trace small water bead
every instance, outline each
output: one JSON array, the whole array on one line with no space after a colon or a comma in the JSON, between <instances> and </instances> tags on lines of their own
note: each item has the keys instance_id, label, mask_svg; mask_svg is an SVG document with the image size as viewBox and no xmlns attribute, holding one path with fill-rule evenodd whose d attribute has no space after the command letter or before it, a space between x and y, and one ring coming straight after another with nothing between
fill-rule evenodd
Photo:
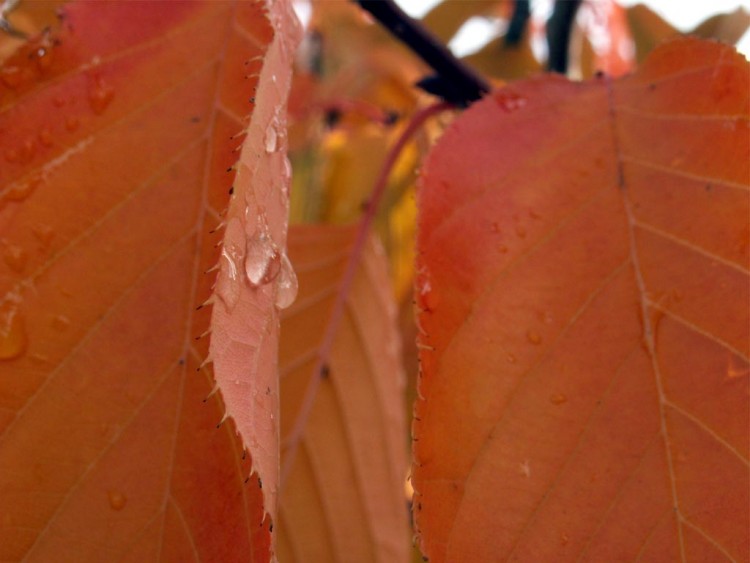
<instances>
[{"instance_id":1,"label":"small water bead","mask_svg":"<svg viewBox=\"0 0 750 563\"><path fill-rule=\"evenodd\" d=\"M7 189L2 195L2 199L5 201L9 201L20 202L26 200L41 183L43 179L40 177L35 177L26 181L14 184Z\"/></svg>"},{"instance_id":2,"label":"small water bead","mask_svg":"<svg viewBox=\"0 0 750 563\"><path fill-rule=\"evenodd\" d=\"M558 406L566 403L568 399L567 399L566 395L562 394L554 394L550 396L550 401L553 405L557 405Z\"/></svg>"},{"instance_id":3,"label":"small water bead","mask_svg":"<svg viewBox=\"0 0 750 563\"><path fill-rule=\"evenodd\" d=\"M50 247L55 234L53 228L48 225L37 225L32 228L32 232L35 237L41 245L45 249Z\"/></svg>"},{"instance_id":4,"label":"small water bead","mask_svg":"<svg viewBox=\"0 0 750 563\"><path fill-rule=\"evenodd\" d=\"M21 68L17 66L7 66L0 69L0 81L7 87L13 89L17 88L23 80L23 76Z\"/></svg>"},{"instance_id":5,"label":"small water bead","mask_svg":"<svg viewBox=\"0 0 750 563\"><path fill-rule=\"evenodd\" d=\"M47 128L42 128L38 134L38 138L41 145L47 148L51 147L53 144L53 137L51 131Z\"/></svg>"},{"instance_id":6,"label":"small water bead","mask_svg":"<svg viewBox=\"0 0 750 563\"><path fill-rule=\"evenodd\" d=\"M24 270L27 262L28 256L24 249L19 246L6 242L3 243L3 260L8 267L15 272L20 273Z\"/></svg>"},{"instance_id":7,"label":"small water bead","mask_svg":"<svg viewBox=\"0 0 750 563\"><path fill-rule=\"evenodd\" d=\"M286 254L282 252L281 261L281 269L278 277L276 298L275 303L279 309L284 309L288 307L295 301L298 291L298 281L291 263Z\"/></svg>"},{"instance_id":8,"label":"small water bead","mask_svg":"<svg viewBox=\"0 0 750 563\"><path fill-rule=\"evenodd\" d=\"M52 325L56 330L61 331L65 331L70 326L71 322L67 316L63 315L56 315L52 320Z\"/></svg>"},{"instance_id":9,"label":"small water bead","mask_svg":"<svg viewBox=\"0 0 750 563\"><path fill-rule=\"evenodd\" d=\"M0 305L0 359L5 360L15 359L24 353L27 343L27 337L23 318L19 310L16 302L7 298Z\"/></svg>"},{"instance_id":10,"label":"small water bead","mask_svg":"<svg viewBox=\"0 0 750 563\"><path fill-rule=\"evenodd\" d=\"M114 88L109 85L100 77L96 77L90 85L88 95L89 104L94 113L98 115L102 114L109 105L114 97Z\"/></svg>"},{"instance_id":11,"label":"small water bead","mask_svg":"<svg viewBox=\"0 0 750 563\"><path fill-rule=\"evenodd\" d=\"M78 118L74 116L70 116L66 118L65 127L68 132L73 132L79 128L80 122Z\"/></svg>"},{"instance_id":12,"label":"small water bead","mask_svg":"<svg viewBox=\"0 0 750 563\"><path fill-rule=\"evenodd\" d=\"M534 345L538 345L542 343L542 339L541 335L537 332L533 330L529 330L526 334L527 339L530 343Z\"/></svg>"},{"instance_id":13,"label":"small water bead","mask_svg":"<svg viewBox=\"0 0 750 563\"><path fill-rule=\"evenodd\" d=\"M527 103L527 99L509 89L502 89L495 94L494 98L500 108L505 112L510 113L518 110L524 107Z\"/></svg>"},{"instance_id":14,"label":"small water bead","mask_svg":"<svg viewBox=\"0 0 750 563\"><path fill-rule=\"evenodd\" d=\"M110 506L113 510L120 511L125 507L127 503L127 499L124 494L120 492L115 490L108 491L108 499Z\"/></svg>"}]
</instances>

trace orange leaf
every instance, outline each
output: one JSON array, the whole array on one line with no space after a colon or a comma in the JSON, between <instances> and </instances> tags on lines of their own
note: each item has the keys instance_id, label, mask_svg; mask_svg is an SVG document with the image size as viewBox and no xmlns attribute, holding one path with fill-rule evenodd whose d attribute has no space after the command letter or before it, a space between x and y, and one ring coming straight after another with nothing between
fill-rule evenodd
<instances>
[{"instance_id":1,"label":"orange leaf","mask_svg":"<svg viewBox=\"0 0 750 563\"><path fill-rule=\"evenodd\" d=\"M433 561L481 561L748 560L750 485L748 474L748 352L750 316L748 237L749 197L748 64L729 47L684 38L659 47L635 76L576 83L549 76L519 83L493 93L454 122L428 158L420 195L418 298L422 373L416 410L413 476L416 520L423 552Z\"/></svg>"},{"instance_id":2,"label":"orange leaf","mask_svg":"<svg viewBox=\"0 0 750 563\"><path fill-rule=\"evenodd\" d=\"M315 400L300 440L291 446L290 437L316 365L317 355L356 233L354 227L298 226L290 230L289 251L300 278L300 299L282 316L280 362L282 409L282 468L289 470L281 497L278 551L281 561L406 561L409 551L409 532L403 486L407 466L405 440L407 434L403 399L404 378L397 337L395 307L388 277L386 256L374 239L367 245L347 301L346 313L336 336L325 377L320 382Z\"/></svg>"},{"instance_id":3,"label":"orange leaf","mask_svg":"<svg viewBox=\"0 0 750 563\"><path fill-rule=\"evenodd\" d=\"M255 77L245 81L243 61L262 54L275 35L262 3L250 2L155 2L74 3L66 6L60 29L26 44L0 67L0 72L0 234L0 506L0 559L17 561L206 561L269 560L271 536L257 480L244 485L252 460L241 461L242 449L231 424L215 429L225 410L218 397L202 402L213 386L208 372L195 373L206 352L206 341L193 338L208 328L208 312L194 307L209 295L212 276L201 275L218 259L217 237L209 234L226 202L231 179L226 170L240 141L229 139L242 128L240 118L250 111ZM259 146L264 137L251 127L248 145ZM272 88L270 76L260 90ZM277 59L268 68L284 67Z\"/></svg>"}]
</instances>

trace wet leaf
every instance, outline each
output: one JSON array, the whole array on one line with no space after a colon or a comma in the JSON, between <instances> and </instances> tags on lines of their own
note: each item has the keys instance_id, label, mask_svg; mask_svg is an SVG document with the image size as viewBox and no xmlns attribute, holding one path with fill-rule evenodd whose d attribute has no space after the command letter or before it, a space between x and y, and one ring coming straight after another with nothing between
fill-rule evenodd
<instances>
[{"instance_id":1,"label":"wet leaf","mask_svg":"<svg viewBox=\"0 0 750 563\"><path fill-rule=\"evenodd\" d=\"M396 327L396 311L388 277L386 256L374 239L368 243L347 301L346 312L338 331L309 417L295 451L281 496L278 549L281 561L407 561L410 546L406 499L402 488L407 469L406 450L407 431L404 404L404 378ZM299 276L300 299L282 315L280 359L282 410L282 467L287 467L290 454L290 437L310 380L314 373L319 349L356 233L355 227L299 226L290 229L289 252Z\"/></svg>"},{"instance_id":2,"label":"wet leaf","mask_svg":"<svg viewBox=\"0 0 750 563\"><path fill-rule=\"evenodd\" d=\"M471 108L452 125L428 158L419 197L418 280L421 375L414 427L414 508L421 546L431 561L478 561L747 560L750 496L748 466L749 216L748 63L729 46L683 38L660 46L634 76L575 84L556 77L542 77L501 89Z\"/></svg>"},{"instance_id":3,"label":"wet leaf","mask_svg":"<svg viewBox=\"0 0 750 563\"><path fill-rule=\"evenodd\" d=\"M0 90L0 388L0 559L34 561L267 561L270 556L270 519L265 515L262 494L255 481L244 484L254 460L245 459L231 420L217 429L225 409L217 394L203 403L213 384L207 370L195 371L207 352L207 339L194 340L208 328L209 310L194 307L209 296L214 275L202 275L218 258L218 235L210 234L226 204L233 176L225 171L235 160L242 117L253 109L248 101L258 80L242 62L262 54L269 43L280 49L262 2L85 2L66 5L60 28L33 40L3 62ZM264 140L252 126L247 145L256 146ZM278 1L271 16L276 22L287 5ZM270 88L271 76L264 76L261 90ZM284 67L277 58L268 68ZM264 60L254 60L256 74Z\"/></svg>"}]
</instances>

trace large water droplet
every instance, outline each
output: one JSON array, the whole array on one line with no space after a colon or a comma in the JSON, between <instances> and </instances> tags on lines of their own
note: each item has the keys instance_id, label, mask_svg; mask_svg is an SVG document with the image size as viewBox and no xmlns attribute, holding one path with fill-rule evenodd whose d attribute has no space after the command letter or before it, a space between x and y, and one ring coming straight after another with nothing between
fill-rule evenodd
<instances>
[{"instance_id":1,"label":"large water droplet","mask_svg":"<svg viewBox=\"0 0 750 563\"><path fill-rule=\"evenodd\" d=\"M295 301L298 291L298 281L291 263L286 254L282 252L281 261L281 269L278 277L276 299L275 304L280 309L284 309L288 307Z\"/></svg>"},{"instance_id":2,"label":"large water droplet","mask_svg":"<svg viewBox=\"0 0 750 563\"><path fill-rule=\"evenodd\" d=\"M27 338L23 318L18 308L17 303L13 300L8 300L6 296L6 300L0 305L0 359L7 360L15 358L21 355L25 350L27 343Z\"/></svg>"},{"instance_id":3,"label":"large water droplet","mask_svg":"<svg viewBox=\"0 0 750 563\"><path fill-rule=\"evenodd\" d=\"M258 225L255 233L247 241L244 266L248 281L252 287L258 287L274 280L278 276L281 269L281 252L271 237L265 217L261 210L258 220Z\"/></svg>"},{"instance_id":4,"label":"large water droplet","mask_svg":"<svg viewBox=\"0 0 750 563\"><path fill-rule=\"evenodd\" d=\"M112 490L108 492L108 498L110 506L113 510L121 511L126 505L127 499L124 494L118 491Z\"/></svg>"}]
</instances>

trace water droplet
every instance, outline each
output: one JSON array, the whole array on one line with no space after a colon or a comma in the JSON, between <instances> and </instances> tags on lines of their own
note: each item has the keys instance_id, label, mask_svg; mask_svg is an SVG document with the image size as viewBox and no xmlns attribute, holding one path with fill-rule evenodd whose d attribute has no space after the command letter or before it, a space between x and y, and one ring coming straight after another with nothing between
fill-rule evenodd
<instances>
[{"instance_id":1,"label":"water droplet","mask_svg":"<svg viewBox=\"0 0 750 563\"><path fill-rule=\"evenodd\" d=\"M278 276L281 269L281 253L270 235L264 214L261 212L259 216L259 224L254 235L247 239L247 243L244 263L246 276L251 286L256 288L272 281Z\"/></svg>"},{"instance_id":2,"label":"water droplet","mask_svg":"<svg viewBox=\"0 0 750 563\"><path fill-rule=\"evenodd\" d=\"M110 506L113 510L121 511L125 507L127 503L127 499L123 493L111 489L108 493L108 498Z\"/></svg>"},{"instance_id":3,"label":"water droplet","mask_svg":"<svg viewBox=\"0 0 750 563\"><path fill-rule=\"evenodd\" d=\"M492 233L499 233L500 231L500 227L498 222L493 222L490 228Z\"/></svg>"},{"instance_id":4,"label":"water droplet","mask_svg":"<svg viewBox=\"0 0 750 563\"><path fill-rule=\"evenodd\" d=\"M65 125L66 131L73 132L79 128L80 122L78 118L74 116L69 116L66 120Z\"/></svg>"},{"instance_id":5,"label":"water droplet","mask_svg":"<svg viewBox=\"0 0 750 563\"><path fill-rule=\"evenodd\" d=\"M0 81L9 88L14 89L18 87L23 78L21 68L16 66L8 66L6 67L0 68Z\"/></svg>"},{"instance_id":6,"label":"water droplet","mask_svg":"<svg viewBox=\"0 0 750 563\"><path fill-rule=\"evenodd\" d=\"M505 112L510 113L522 108L527 104L527 100L519 94L508 89L502 89L497 92L494 97L499 107Z\"/></svg>"},{"instance_id":7,"label":"water droplet","mask_svg":"<svg viewBox=\"0 0 750 563\"><path fill-rule=\"evenodd\" d=\"M27 344L27 338L23 318L14 300L9 300L6 295L6 300L0 306L0 359L7 360L16 358L24 352Z\"/></svg>"},{"instance_id":8,"label":"water droplet","mask_svg":"<svg viewBox=\"0 0 750 563\"><path fill-rule=\"evenodd\" d=\"M36 152L36 145L34 139L28 137L21 145L18 152L19 156L19 162L24 163L28 163L34 156Z\"/></svg>"},{"instance_id":9,"label":"water droplet","mask_svg":"<svg viewBox=\"0 0 750 563\"><path fill-rule=\"evenodd\" d=\"M16 183L4 192L2 197L4 201L14 201L18 202L23 201L28 198L35 189L40 185L42 181L41 177L36 177L22 183Z\"/></svg>"},{"instance_id":10,"label":"water droplet","mask_svg":"<svg viewBox=\"0 0 750 563\"><path fill-rule=\"evenodd\" d=\"M292 167L290 159L286 155L283 160L283 168L282 175L285 180L289 180L292 175Z\"/></svg>"},{"instance_id":11,"label":"water droplet","mask_svg":"<svg viewBox=\"0 0 750 563\"><path fill-rule=\"evenodd\" d=\"M499 253L504 254L508 252L508 247L505 245L501 244L497 246L497 249Z\"/></svg>"},{"instance_id":12,"label":"water droplet","mask_svg":"<svg viewBox=\"0 0 750 563\"><path fill-rule=\"evenodd\" d=\"M506 356L506 359L508 363L512 363L510 364L516 363L517 359L513 354L508 353Z\"/></svg>"},{"instance_id":13,"label":"water droplet","mask_svg":"<svg viewBox=\"0 0 750 563\"><path fill-rule=\"evenodd\" d=\"M542 343L542 339L541 335L537 332L533 330L529 330L526 334L527 339L530 343L534 345L538 345Z\"/></svg>"},{"instance_id":14,"label":"water droplet","mask_svg":"<svg viewBox=\"0 0 750 563\"><path fill-rule=\"evenodd\" d=\"M4 241L3 259L7 266L14 271L20 273L24 270L27 260L27 254L21 247Z\"/></svg>"},{"instance_id":15,"label":"water droplet","mask_svg":"<svg viewBox=\"0 0 750 563\"><path fill-rule=\"evenodd\" d=\"M43 73L49 69L52 64L53 60L53 50L50 45L48 46L39 46L34 53L34 57L36 60L36 65L38 70Z\"/></svg>"},{"instance_id":16,"label":"water droplet","mask_svg":"<svg viewBox=\"0 0 750 563\"><path fill-rule=\"evenodd\" d=\"M54 231L51 226L45 225L38 225L33 227L32 228L32 232L35 237L44 248L48 248L51 244L54 237Z\"/></svg>"},{"instance_id":17,"label":"water droplet","mask_svg":"<svg viewBox=\"0 0 750 563\"><path fill-rule=\"evenodd\" d=\"M276 299L275 304L280 309L284 309L288 307L295 301L298 291L298 281L294 270L290 261L285 253L282 253L281 260L281 269L278 277Z\"/></svg>"},{"instance_id":18,"label":"water droplet","mask_svg":"<svg viewBox=\"0 0 750 563\"><path fill-rule=\"evenodd\" d=\"M98 115L102 114L111 102L114 96L114 88L106 83L101 77L96 77L90 85L88 95L89 104L94 113Z\"/></svg>"},{"instance_id":19,"label":"water droplet","mask_svg":"<svg viewBox=\"0 0 750 563\"><path fill-rule=\"evenodd\" d=\"M549 399L552 404L557 405L561 405L567 402L567 398L566 395L562 394L552 394Z\"/></svg>"},{"instance_id":20,"label":"water droplet","mask_svg":"<svg viewBox=\"0 0 750 563\"><path fill-rule=\"evenodd\" d=\"M265 149L267 153L272 153L276 151L278 138L277 121L275 117L268 126L266 130L265 137Z\"/></svg>"},{"instance_id":21,"label":"water droplet","mask_svg":"<svg viewBox=\"0 0 750 563\"><path fill-rule=\"evenodd\" d=\"M19 159L19 155L18 150L14 149L9 149L5 151L4 156L6 161L10 163L13 163L18 161Z\"/></svg>"},{"instance_id":22,"label":"water droplet","mask_svg":"<svg viewBox=\"0 0 750 563\"><path fill-rule=\"evenodd\" d=\"M542 217L538 213L533 210L529 210L528 214L530 218L535 219L533 220L538 220Z\"/></svg>"},{"instance_id":23,"label":"water droplet","mask_svg":"<svg viewBox=\"0 0 750 563\"><path fill-rule=\"evenodd\" d=\"M52 327L59 331L64 331L69 327L71 322L69 318L64 315L56 315L52 320Z\"/></svg>"},{"instance_id":24,"label":"water droplet","mask_svg":"<svg viewBox=\"0 0 750 563\"><path fill-rule=\"evenodd\" d=\"M517 225L515 229L515 231L518 236L518 237L522 239L526 237L527 233L526 229L522 226L521 225Z\"/></svg>"},{"instance_id":25,"label":"water droplet","mask_svg":"<svg viewBox=\"0 0 750 563\"><path fill-rule=\"evenodd\" d=\"M234 217L228 221L225 231L225 240L220 257L221 266L216 281L215 291L228 310L232 310L238 301L240 292L240 270L244 256L244 247L235 241L244 240L243 228L238 218Z\"/></svg>"},{"instance_id":26,"label":"water droplet","mask_svg":"<svg viewBox=\"0 0 750 563\"><path fill-rule=\"evenodd\" d=\"M47 128L42 128L38 134L39 141L41 145L48 148L48 147L52 146L53 142L53 137L51 131Z\"/></svg>"}]
</instances>

